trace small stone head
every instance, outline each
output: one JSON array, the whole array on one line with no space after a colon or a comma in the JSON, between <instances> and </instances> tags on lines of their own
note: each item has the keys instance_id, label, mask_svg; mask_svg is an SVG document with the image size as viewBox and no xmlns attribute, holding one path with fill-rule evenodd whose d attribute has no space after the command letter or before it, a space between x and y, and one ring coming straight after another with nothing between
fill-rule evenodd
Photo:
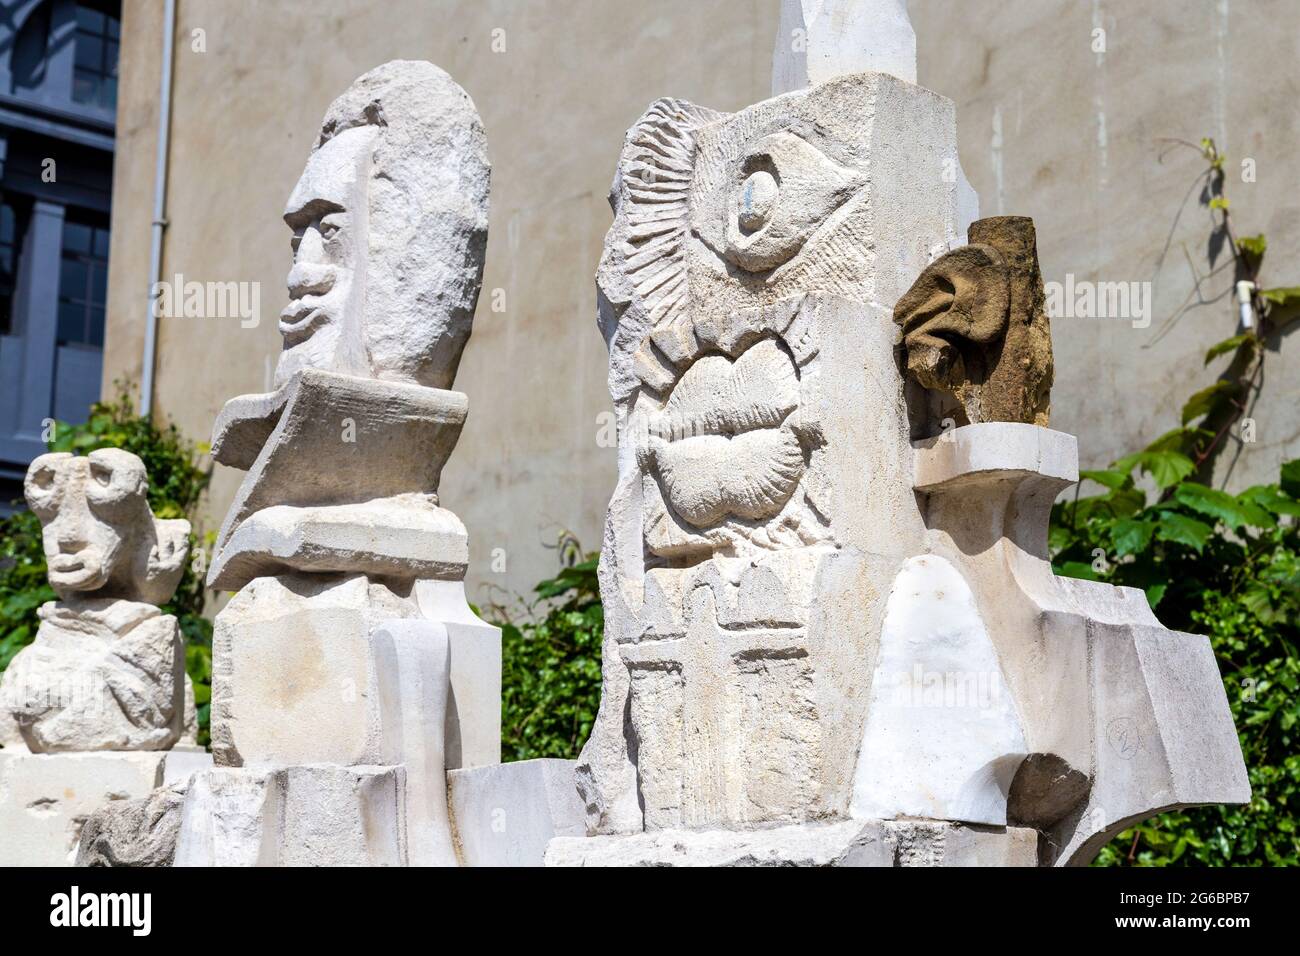
<instances>
[{"instance_id":1,"label":"small stone head","mask_svg":"<svg viewBox=\"0 0 1300 956\"><path fill-rule=\"evenodd\" d=\"M78 457L67 453L45 454L32 461L25 479L25 500L41 522L50 584L63 600L77 594L89 597L115 597L155 604L168 601L180 581L188 551L189 522L182 519L161 520L154 517L147 500L148 479L144 464L137 456L121 449L105 448Z\"/></svg>"},{"instance_id":2,"label":"small stone head","mask_svg":"<svg viewBox=\"0 0 1300 956\"><path fill-rule=\"evenodd\" d=\"M489 173L484 130L472 100L445 72L424 61L392 61L362 76L328 108L306 168L287 202L284 218L292 231L293 265L288 276L289 304L279 318L284 347L275 377L280 386L304 366L449 389L471 327L481 280L486 243Z\"/></svg>"}]
</instances>

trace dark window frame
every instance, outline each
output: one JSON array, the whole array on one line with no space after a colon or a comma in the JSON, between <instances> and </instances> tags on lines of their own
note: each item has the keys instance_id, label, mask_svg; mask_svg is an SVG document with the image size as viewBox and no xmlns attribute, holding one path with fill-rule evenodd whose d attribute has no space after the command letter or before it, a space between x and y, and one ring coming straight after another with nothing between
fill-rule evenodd
<instances>
[{"instance_id":1,"label":"dark window frame","mask_svg":"<svg viewBox=\"0 0 1300 956\"><path fill-rule=\"evenodd\" d=\"M57 341L60 346L74 344L103 349L106 320L106 295L110 230L108 223L95 217L78 215L79 211L69 209L65 217L60 258L61 271L58 296ZM81 290L66 290L66 265L73 261L85 268L85 279ZM87 230L88 239L86 251L71 248L68 243L70 228ZM80 312L79 328L74 334L65 329L65 305ZM104 294L102 300L96 300L96 276L102 273Z\"/></svg>"},{"instance_id":2,"label":"dark window frame","mask_svg":"<svg viewBox=\"0 0 1300 956\"><path fill-rule=\"evenodd\" d=\"M76 22L72 93L73 102L106 109L116 109L118 63L120 52L120 18L107 11L91 4L79 3L76 7ZM83 57L93 62L83 64ZM83 94L83 82L88 85Z\"/></svg>"}]
</instances>

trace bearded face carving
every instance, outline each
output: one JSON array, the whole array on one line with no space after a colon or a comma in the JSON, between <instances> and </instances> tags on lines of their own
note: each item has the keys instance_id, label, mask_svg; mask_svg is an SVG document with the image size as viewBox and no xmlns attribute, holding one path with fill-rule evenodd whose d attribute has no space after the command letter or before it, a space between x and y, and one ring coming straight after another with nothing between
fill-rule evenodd
<instances>
[{"instance_id":1,"label":"bearded face carving","mask_svg":"<svg viewBox=\"0 0 1300 956\"><path fill-rule=\"evenodd\" d=\"M287 279L290 302L279 318L284 347L276 373L276 386L285 385L300 369L311 368L445 389L451 387L469 333L480 286L486 241L489 174L485 133L471 99L446 73L429 63L394 61L367 72L329 106L304 172L286 204L284 218L292 233L293 264Z\"/></svg>"}]
</instances>

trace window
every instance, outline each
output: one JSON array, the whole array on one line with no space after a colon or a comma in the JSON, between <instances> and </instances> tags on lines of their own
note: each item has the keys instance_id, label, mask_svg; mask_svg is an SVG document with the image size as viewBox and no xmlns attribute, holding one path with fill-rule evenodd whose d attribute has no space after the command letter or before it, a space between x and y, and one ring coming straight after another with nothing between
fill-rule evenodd
<instances>
[{"instance_id":1,"label":"window","mask_svg":"<svg viewBox=\"0 0 1300 956\"><path fill-rule=\"evenodd\" d=\"M102 348L104 339L109 231L106 227L66 219L63 227L57 338L60 345L78 343Z\"/></svg>"},{"instance_id":2,"label":"window","mask_svg":"<svg viewBox=\"0 0 1300 956\"><path fill-rule=\"evenodd\" d=\"M120 20L111 14L80 4L76 7L75 68L72 97L75 101L114 110L116 102L118 57L120 37Z\"/></svg>"},{"instance_id":3,"label":"window","mask_svg":"<svg viewBox=\"0 0 1300 956\"><path fill-rule=\"evenodd\" d=\"M18 212L8 200L0 201L0 335L8 335L12 333L14 325L12 319L13 297L16 286L16 272L19 252L22 237Z\"/></svg>"}]
</instances>

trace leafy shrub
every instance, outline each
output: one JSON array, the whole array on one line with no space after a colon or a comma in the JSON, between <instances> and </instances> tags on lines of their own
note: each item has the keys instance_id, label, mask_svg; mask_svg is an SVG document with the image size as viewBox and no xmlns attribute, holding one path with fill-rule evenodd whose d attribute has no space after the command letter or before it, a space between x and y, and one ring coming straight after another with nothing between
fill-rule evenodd
<instances>
[{"instance_id":1,"label":"leafy shrub","mask_svg":"<svg viewBox=\"0 0 1300 956\"><path fill-rule=\"evenodd\" d=\"M599 702L601 675L600 664L604 617L596 577L597 557L589 556L537 585L535 603L525 611L523 623L504 621L501 607L488 612L502 628L503 678L502 721L502 760L509 761L544 757L575 758L591 731Z\"/></svg>"},{"instance_id":2,"label":"leafy shrub","mask_svg":"<svg viewBox=\"0 0 1300 956\"><path fill-rule=\"evenodd\" d=\"M93 404L85 424L56 423L49 450L82 454L104 447L118 447L140 456L149 474L149 504L159 518L190 517L211 475L199 465L204 448L186 440L172 424L162 428L136 414L129 390L122 388L116 401ZM25 509L0 520L0 672L34 638L39 624L37 608L56 597L47 580L39 520ZM212 623L202 616L204 597L202 566L188 562L174 597L162 609L176 616L185 638L187 670L193 680L200 725L200 742L206 742L210 693ZM192 533L191 547L198 545Z\"/></svg>"},{"instance_id":3,"label":"leafy shrub","mask_svg":"<svg viewBox=\"0 0 1300 956\"><path fill-rule=\"evenodd\" d=\"M1189 480L1195 463L1176 446L1196 436L1170 434L1142 452L1121 459L1106 470L1081 473L1106 489L1101 494L1056 504L1050 540L1058 573L1142 588L1166 627L1207 634L1217 657L1254 792L1250 806L1212 806L1162 814L1121 833L1098 857L1097 865L1296 865L1300 858L1295 816L1300 807L1300 756L1297 752L1297 722L1300 718L1300 659L1295 655L1300 619L1300 460L1284 464L1278 484L1254 486L1235 496ZM1153 488L1146 492L1135 485L1134 471L1145 471Z\"/></svg>"}]
</instances>

